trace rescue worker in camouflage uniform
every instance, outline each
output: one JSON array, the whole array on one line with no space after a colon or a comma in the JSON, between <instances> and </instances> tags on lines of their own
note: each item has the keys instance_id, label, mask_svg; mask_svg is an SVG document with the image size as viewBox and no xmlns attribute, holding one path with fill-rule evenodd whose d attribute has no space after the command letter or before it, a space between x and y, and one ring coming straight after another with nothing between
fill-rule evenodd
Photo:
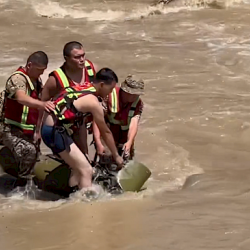
<instances>
[{"instance_id":1,"label":"rescue worker in camouflage uniform","mask_svg":"<svg viewBox=\"0 0 250 250\"><path fill-rule=\"evenodd\" d=\"M46 54L40 50L30 55L28 59L25 67L19 67L8 79L6 83L5 93L4 116L4 122L3 145L10 149L14 156L18 166L18 172L16 177L23 178L27 178L31 173L36 162L40 144L37 140L37 135L35 131L39 113L39 110L41 110L49 112L54 110L54 104L50 101L43 102L39 100L42 87L42 83L40 77L42 75L48 64L48 58Z\"/></svg>"},{"instance_id":2,"label":"rescue worker in camouflage uniform","mask_svg":"<svg viewBox=\"0 0 250 250\"><path fill-rule=\"evenodd\" d=\"M106 120L113 135L119 154L122 155L125 161L133 159L134 155L134 141L137 134L139 123L143 110L143 103L139 95L144 95L144 82L141 80L137 80L130 75L122 82L121 87L116 86L106 100ZM105 152L105 149L101 141L100 134L98 128L94 123L93 127L94 139L97 152L98 156L103 156Z\"/></svg>"}]
</instances>

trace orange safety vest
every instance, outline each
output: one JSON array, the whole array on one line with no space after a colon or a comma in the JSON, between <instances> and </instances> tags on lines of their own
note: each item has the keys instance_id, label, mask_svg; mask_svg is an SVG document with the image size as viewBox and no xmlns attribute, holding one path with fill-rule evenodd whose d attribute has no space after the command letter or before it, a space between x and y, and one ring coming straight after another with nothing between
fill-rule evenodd
<instances>
[{"instance_id":1,"label":"orange safety vest","mask_svg":"<svg viewBox=\"0 0 250 250\"><path fill-rule=\"evenodd\" d=\"M37 109L26 106L21 104L16 100L11 98L7 95L6 97L6 101L4 110L5 112L4 119L4 123L6 124L13 125L18 127L22 130L24 134L29 136L33 136L37 122L39 114L39 112ZM24 76L28 84L26 94L31 97L35 99L39 99L39 94L37 90L34 86L29 77L26 73L23 68L19 67L10 77L17 74ZM36 82L41 85L40 81ZM6 81L8 82L10 78Z\"/></svg>"},{"instance_id":2,"label":"orange safety vest","mask_svg":"<svg viewBox=\"0 0 250 250\"><path fill-rule=\"evenodd\" d=\"M82 124L84 118L91 116L92 119L91 113L85 114L77 111L72 104L73 104L74 100L76 100L81 97L89 94L93 94L97 91L96 90L93 86L91 86L87 88L81 88L77 86L73 87L68 87L70 88L70 92L69 92L65 89L60 95L54 102L55 106L54 114L57 118L58 120L57 124L65 127L69 135L72 135L74 131L77 127Z\"/></svg>"},{"instance_id":3,"label":"orange safety vest","mask_svg":"<svg viewBox=\"0 0 250 250\"><path fill-rule=\"evenodd\" d=\"M76 86L73 82L68 79L63 70L62 67L60 67L51 73L50 75L53 75L56 79L56 81L60 84L61 88L66 89L66 91L70 93L70 89L67 88ZM92 62L86 59L85 62L85 82L89 82L94 78L95 74L96 73L93 65Z\"/></svg>"},{"instance_id":4,"label":"orange safety vest","mask_svg":"<svg viewBox=\"0 0 250 250\"><path fill-rule=\"evenodd\" d=\"M127 108L123 110L120 110L119 103L119 97L120 89L119 87L115 87L111 93L109 94L108 101L108 112L107 117L108 115L108 121L110 124L119 125L121 126L121 130L125 131L128 130L131 122L132 117L133 117L138 104L139 104L140 99L139 97Z\"/></svg>"}]
</instances>

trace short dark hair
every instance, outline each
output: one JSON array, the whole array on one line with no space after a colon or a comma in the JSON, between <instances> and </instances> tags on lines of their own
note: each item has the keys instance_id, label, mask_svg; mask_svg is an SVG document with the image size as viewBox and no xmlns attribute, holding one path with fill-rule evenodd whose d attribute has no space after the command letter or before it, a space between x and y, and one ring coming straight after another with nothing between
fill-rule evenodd
<instances>
[{"instance_id":1,"label":"short dark hair","mask_svg":"<svg viewBox=\"0 0 250 250\"><path fill-rule=\"evenodd\" d=\"M33 53L28 57L27 62L28 63L30 62L38 65L47 66L48 64L48 57L46 53L42 51L37 51Z\"/></svg>"},{"instance_id":2,"label":"short dark hair","mask_svg":"<svg viewBox=\"0 0 250 250\"><path fill-rule=\"evenodd\" d=\"M63 49L63 54L64 58L66 56L70 56L72 50L75 49L79 49L83 48L83 45L79 42L75 41L71 41L71 42L66 43Z\"/></svg>"},{"instance_id":3,"label":"short dark hair","mask_svg":"<svg viewBox=\"0 0 250 250\"><path fill-rule=\"evenodd\" d=\"M118 78L114 71L108 68L103 68L99 70L96 74L94 82L98 83L100 82L104 82L106 84L111 84L114 80L117 84L118 80Z\"/></svg>"}]
</instances>

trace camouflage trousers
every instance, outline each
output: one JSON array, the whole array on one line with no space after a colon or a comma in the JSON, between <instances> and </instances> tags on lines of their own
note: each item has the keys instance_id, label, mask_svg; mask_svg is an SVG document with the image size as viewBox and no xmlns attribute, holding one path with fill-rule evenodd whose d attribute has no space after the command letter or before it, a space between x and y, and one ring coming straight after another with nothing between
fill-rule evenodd
<instances>
[{"instance_id":1,"label":"camouflage trousers","mask_svg":"<svg viewBox=\"0 0 250 250\"><path fill-rule=\"evenodd\" d=\"M10 149L15 158L16 161L18 166L18 176L22 178L28 177L32 172L37 160L38 151L38 147L32 142L32 140L24 136L22 132L18 129L15 129L7 127L4 132L2 140L3 141L3 145Z\"/></svg>"}]
</instances>

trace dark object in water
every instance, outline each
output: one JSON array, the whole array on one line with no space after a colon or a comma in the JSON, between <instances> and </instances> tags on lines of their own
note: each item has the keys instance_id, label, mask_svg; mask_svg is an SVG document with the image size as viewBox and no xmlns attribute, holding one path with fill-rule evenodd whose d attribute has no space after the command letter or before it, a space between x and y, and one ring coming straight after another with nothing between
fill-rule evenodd
<instances>
[{"instance_id":1,"label":"dark object in water","mask_svg":"<svg viewBox=\"0 0 250 250\"><path fill-rule=\"evenodd\" d=\"M71 175L71 171L67 164L64 163L63 160L52 155L47 155L46 161L42 161L36 164L34 171L34 176L35 174L34 180L35 184L41 189L50 192L58 194L62 196L68 197L70 193L77 191L79 189L76 187L71 187L68 185L70 176ZM101 185L103 189L107 192L114 194L119 194L123 192L122 188L120 186L117 181L116 177L117 173L112 171L107 168L107 164L100 162L92 162L93 171L93 175L92 179L93 183Z\"/></svg>"},{"instance_id":2,"label":"dark object in water","mask_svg":"<svg viewBox=\"0 0 250 250\"><path fill-rule=\"evenodd\" d=\"M92 162L93 172L93 183L101 185L104 190L112 194L120 194L126 191L139 192L151 173L148 168L141 163L135 162L131 162L124 168L118 172L115 170L117 166L112 161L109 157L103 157L97 162ZM33 180L39 189L49 192L57 194L64 197L69 197L70 193L77 191L77 187L71 187L68 185L71 171L67 164L65 164L63 160L53 155L42 156L41 161L37 162L35 167ZM5 172L14 177L18 177L18 166L11 152L7 147L3 147L0 151L0 164ZM25 183L25 180L19 178L17 183Z\"/></svg>"}]
</instances>

